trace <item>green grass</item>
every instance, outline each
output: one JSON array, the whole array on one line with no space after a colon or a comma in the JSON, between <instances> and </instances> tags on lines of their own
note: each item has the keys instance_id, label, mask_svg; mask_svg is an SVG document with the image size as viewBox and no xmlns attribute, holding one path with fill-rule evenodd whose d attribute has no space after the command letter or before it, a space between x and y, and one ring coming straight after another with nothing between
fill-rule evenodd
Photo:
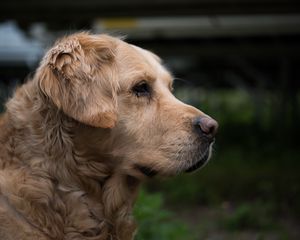
<instances>
[{"instance_id":1,"label":"green grass","mask_svg":"<svg viewBox=\"0 0 300 240\"><path fill-rule=\"evenodd\" d=\"M137 235L135 240L160 240L158 239L167 240L190 240L195 239L192 232L184 222L176 219L174 214L163 206L163 198L161 193L150 194L142 190L139 195L139 197L134 210L134 214L139 226Z\"/></svg>"}]
</instances>

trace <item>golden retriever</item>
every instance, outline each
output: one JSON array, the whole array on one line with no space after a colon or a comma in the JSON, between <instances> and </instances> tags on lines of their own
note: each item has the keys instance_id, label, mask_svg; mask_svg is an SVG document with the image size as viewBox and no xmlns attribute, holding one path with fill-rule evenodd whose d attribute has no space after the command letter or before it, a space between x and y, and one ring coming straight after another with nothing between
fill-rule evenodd
<instances>
[{"instance_id":1,"label":"golden retriever","mask_svg":"<svg viewBox=\"0 0 300 240\"><path fill-rule=\"evenodd\" d=\"M7 110L0 119L0 240L71 239L124 240L133 239L136 227L132 215L132 209L140 182L155 175L170 176L182 172L191 172L207 162L218 126L217 122L199 110L176 99L172 93L172 75L162 66L160 58L148 51L107 35L94 35L87 33L77 33L59 40L52 49L47 52L33 78L16 90L14 95L6 105Z\"/></svg>"}]
</instances>

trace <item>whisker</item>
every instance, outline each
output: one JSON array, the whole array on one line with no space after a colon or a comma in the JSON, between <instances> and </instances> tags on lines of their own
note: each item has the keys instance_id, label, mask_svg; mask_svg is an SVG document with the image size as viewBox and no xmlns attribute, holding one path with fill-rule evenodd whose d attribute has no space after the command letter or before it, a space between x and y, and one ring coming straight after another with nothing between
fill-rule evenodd
<instances>
[{"instance_id":1,"label":"whisker","mask_svg":"<svg viewBox=\"0 0 300 240\"><path fill-rule=\"evenodd\" d=\"M194 86L195 84L193 81L181 78L178 78L177 77L173 78L174 83L175 82L179 82L183 83L187 85Z\"/></svg>"}]
</instances>

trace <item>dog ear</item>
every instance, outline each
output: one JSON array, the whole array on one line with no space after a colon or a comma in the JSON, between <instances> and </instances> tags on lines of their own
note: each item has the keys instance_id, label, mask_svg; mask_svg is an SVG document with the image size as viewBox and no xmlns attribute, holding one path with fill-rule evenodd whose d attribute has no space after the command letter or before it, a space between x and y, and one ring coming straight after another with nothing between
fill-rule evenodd
<instances>
[{"instance_id":1,"label":"dog ear","mask_svg":"<svg viewBox=\"0 0 300 240\"><path fill-rule=\"evenodd\" d=\"M117 120L116 107L116 94L118 87L116 79L113 79L113 67L115 42L113 38L104 35L96 36L85 33L80 33L66 38L57 43L52 49L50 49L44 58L38 71L39 86L43 93L51 99L55 105L69 116L85 124L97 127L106 128L110 128L114 127Z\"/></svg>"}]
</instances>

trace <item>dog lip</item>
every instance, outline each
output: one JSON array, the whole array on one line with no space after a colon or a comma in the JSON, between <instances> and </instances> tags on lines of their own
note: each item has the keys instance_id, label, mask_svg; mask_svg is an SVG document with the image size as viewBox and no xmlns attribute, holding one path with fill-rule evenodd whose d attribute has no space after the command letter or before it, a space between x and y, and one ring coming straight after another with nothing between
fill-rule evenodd
<instances>
[{"instance_id":1,"label":"dog lip","mask_svg":"<svg viewBox=\"0 0 300 240\"><path fill-rule=\"evenodd\" d=\"M187 173L193 172L194 171L201 167L207 162L209 155L209 151L207 151L204 156L202 156L200 160L196 163L190 167L186 170L184 171Z\"/></svg>"}]
</instances>

